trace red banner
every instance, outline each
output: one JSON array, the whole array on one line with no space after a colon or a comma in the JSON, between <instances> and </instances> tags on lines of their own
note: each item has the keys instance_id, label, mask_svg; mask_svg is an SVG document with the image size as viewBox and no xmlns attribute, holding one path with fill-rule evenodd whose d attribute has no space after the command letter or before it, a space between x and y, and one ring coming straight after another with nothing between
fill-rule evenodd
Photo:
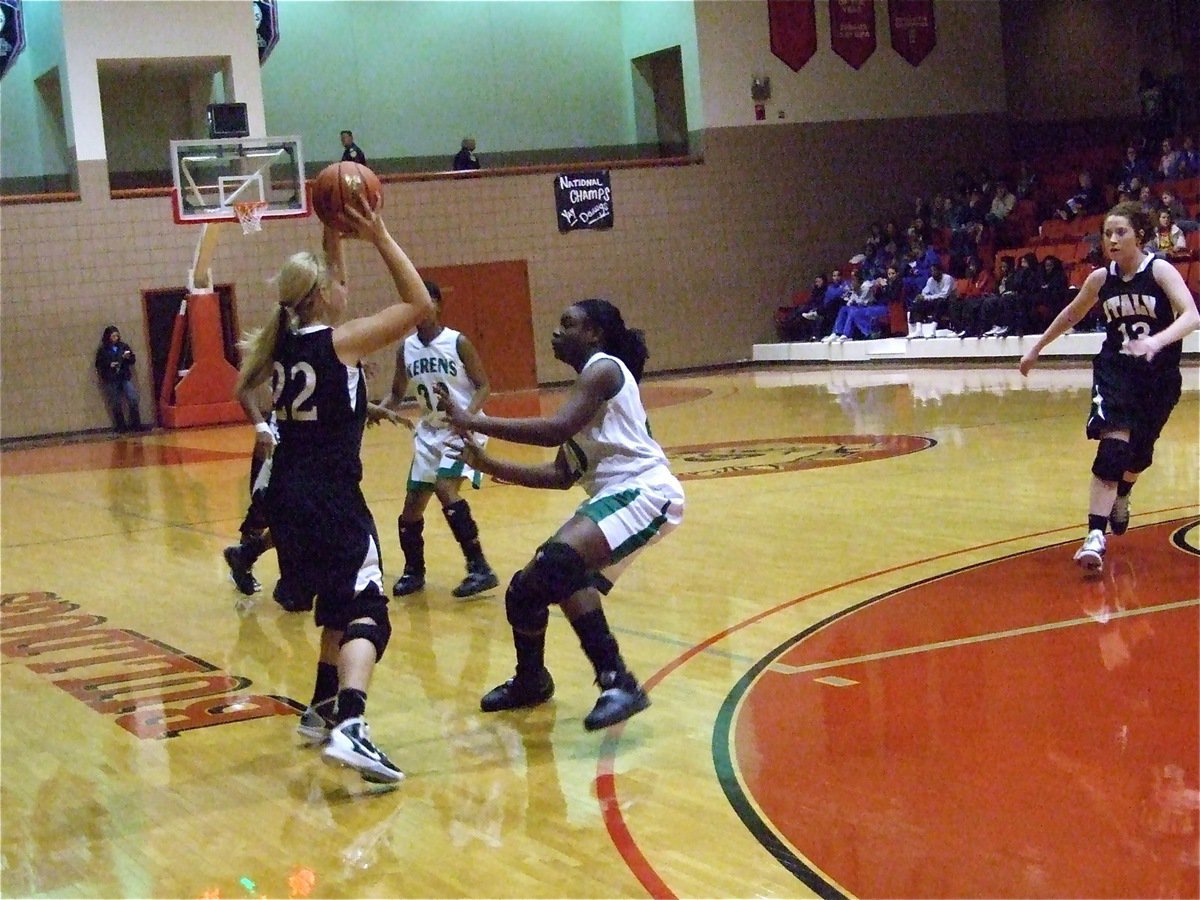
<instances>
[{"instance_id":1,"label":"red banner","mask_svg":"<svg viewBox=\"0 0 1200 900\"><path fill-rule=\"evenodd\" d=\"M796 71L803 67L814 54L817 48L817 37L815 13L815 0L767 0L770 34L771 52Z\"/></svg>"},{"instance_id":2,"label":"red banner","mask_svg":"<svg viewBox=\"0 0 1200 900\"><path fill-rule=\"evenodd\" d=\"M933 0L889 0L889 20L892 48L903 58L913 66L918 66L936 45L936 30Z\"/></svg>"},{"instance_id":3,"label":"red banner","mask_svg":"<svg viewBox=\"0 0 1200 900\"><path fill-rule=\"evenodd\" d=\"M874 0L831 0L830 6L831 28L831 45L835 53L853 68L857 70L869 59L876 49L876 24Z\"/></svg>"}]
</instances>

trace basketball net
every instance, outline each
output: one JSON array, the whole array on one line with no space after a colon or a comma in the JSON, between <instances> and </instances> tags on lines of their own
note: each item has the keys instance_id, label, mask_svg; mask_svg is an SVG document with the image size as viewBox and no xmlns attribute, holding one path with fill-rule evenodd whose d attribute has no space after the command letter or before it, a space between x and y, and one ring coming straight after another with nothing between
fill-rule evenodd
<instances>
[{"instance_id":1,"label":"basketball net","mask_svg":"<svg viewBox=\"0 0 1200 900\"><path fill-rule=\"evenodd\" d=\"M233 207L245 236L262 230L261 222L264 214L270 205L265 201L248 201L244 202L234 202Z\"/></svg>"}]
</instances>

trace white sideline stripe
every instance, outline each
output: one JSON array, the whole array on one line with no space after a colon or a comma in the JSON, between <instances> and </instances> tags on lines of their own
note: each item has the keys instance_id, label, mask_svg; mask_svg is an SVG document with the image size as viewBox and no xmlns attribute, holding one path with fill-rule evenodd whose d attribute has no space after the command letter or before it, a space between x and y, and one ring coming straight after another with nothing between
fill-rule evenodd
<instances>
[{"instance_id":1,"label":"white sideline stripe","mask_svg":"<svg viewBox=\"0 0 1200 900\"><path fill-rule=\"evenodd\" d=\"M798 666L792 666L781 663L773 663L768 667L770 671L786 675L794 675L942 649L992 641L1089 624L1104 624L1089 616L1025 627L879 652L870 654ZM1106 621L1178 609L1200 605L1200 598L1112 612Z\"/></svg>"}]
</instances>

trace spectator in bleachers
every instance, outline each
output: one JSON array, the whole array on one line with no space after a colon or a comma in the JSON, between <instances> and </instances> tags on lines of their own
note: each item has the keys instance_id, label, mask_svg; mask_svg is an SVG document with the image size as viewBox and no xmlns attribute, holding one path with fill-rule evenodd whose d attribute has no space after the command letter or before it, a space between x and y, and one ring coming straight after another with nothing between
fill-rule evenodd
<instances>
[{"instance_id":1,"label":"spectator in bleachers","mask_svg":"<svg viewBox=\"0 0 1200 900\"><path fill-rule=\"evenodd\" d=\"M883 243L883 249L894 257L898 258L908 251L907 243L899 230L895 220L889 220L884 224Z\"/></svg>"},{"instance_id":2,"label":"spectator in bleachers","mask_svg":"<svg viewBox=\"0 0 1200 900\"><path fill-rule=\"evenodd\" d=\"M1181 151L1174 149L1171 138L1164 138L1161 144L1161 154L1158 165L1158 173L1162 180L1170 181L1185 178L1183 163L1185 159Z\"/></svg>"},{"instance_id":3,"label":"spectator in bleachers","mask_svg":"<svg viewBox=\"0 0 1200 900\"><path fill-rule=\"evenodd\" d=\"M815 318L810 315L811 311L806 310L805 315L813 324L811 334L814 340L823 335L829 335L845 302L845 293L848 287L848 283L842 276L840 269L833 269L827 281L823 298Z\"/></svg>"},{"instance_id":4,"label":"spectator in bleachers","mask_svg":"<svg viewBox=\"0 0 1200 900\"><path fill-rule=\"evenodd\" d=\"M1163 88L1153 73L1147 68L1143 68L1139 74L1138 99L1141 111L1142 135L1146 143L1151 146L1156 146L1169 131L1169 113Z\"/></svg>"},{"instance_id":5,"label":"spectator in bleachers","mask_svg":"<svg viewBox=\"0 0 1200 900\"><path fill-rule=\"evenodd\" d=\"M978 189L983 197L990 198L994 192L996 179L986 166L981 166L978 170L974 187Z\"/></svg>"},{"instance_id":6,"label":"spectator in bleachers","mask_svg":"<svg viewBox=\"0 0 1200 900\"><path fill-rule=\"evenodd\" d=\"M877 330L879 317L886 312L886 307L879 307L875 302L874 294L877 284L874 280L864 281L860 272L856 270L852 274L844 295L846 304L838 311L832 332L824 338L824 342L851 340L856 330L864 336L868 336Z\"/></svg>"},{"instance_id":7,"label":"spectator in bleachers","mask_svg":"<svg viewBox=\"0 0 1200 900\"><path fill-rule=\"evenodd\" d=\"M1019 175L1017 180L1015 192L1018 200L1025 199L1031 196L1038 185L1038 179L1036 174L1032 171L1023 159L1019 166Z\"/></svg>"},{"instance_id":8,"label":"spectator in bleachers","mask_svg":"<svg viewBox=\"0 0 1200 900\"><path fill-rule=\"evenodd\" d=\"M793 297L793 305L789 307L782 307L777 310L776 322L781 339L787 341L811 341L821 333L821 312L823 308L827 286L826 277L822 274L817 274L808 293L799 290Z\"/></svg>"},{"instance_id":9,"label":"spectator in bleachers","mask_svg":"<svg viewBox=\"0 0 1200 900\"><path fill-rule=\"evenodd\" d=\"M1186 259L1188 255L1185 236L1181 228L1174 222L1174 218L1169 209L1160 209L1157 214L1157 225L1144 249L1147 253L1158 254L1172 260L1177 259Z\"/></svg>"},{"instance_id":10,"label":"spectator in bleachers","mask_svg":"<svg viewBox=\"0 0 1200 900\"><path fill-rule=\"evenodd\" d=\"M955 281L955 292L957 299L949 304L948 320L943 325L959 337L979 337L982 331L980 327L980 313L984 297L994 293L995 285L991 272L982 266L981 261L975 256L967 261L965 276Z\"/></svg>"},{"instance_id":11,"label":"spectator in bleachers","mask_svg":"<svg viewBox=\"0 0 1200 900\"><path fill-rule=\"evenodd\" d=\"M1039 271L1039 284L1029 301L1030 321L1034 334L1043 332L1067 304L1069 297L1069 284L1061 258L1054 255L1047 255L1042 261Z\"/></svg>"},{"instance_id":12,"label":"spectator in bleachers","mask_svg":"<svg viewBox=\"0 0 1200 900\"><path fill-rule=\"evenodd\" d=\"M999 275L994 291L982 299L977 327L984 337L1002 337L1008 334L1013 316L1012 312L1016 305L1013 259L1007 256L1001 258Z\"/></svg>"},{"instance_id":13,"label":"spectator in bleachers","mask_svg":"<svg viewBox=\"0 0 1200 900\"><path fill-rule=\"evenodd\" d=\"M1007 219L1014 209L1017 198L1008 188L1007 184L1002 180L997 180L993 192L990 207L986 218L986 222L994 226Z\"/></svg>"},{"instance_id":14,"label":"spectator in bleachers","mask_svg":"<svg viewBox=\"0 0 1200 900\"><path fill-rule=\"evenodd\" d=\"M883 305L886 310L894 303L899 303L907 310L907 303L909 295L906 291L898 264L892 264L887 267L886 276L877 282L876 295L877 302Z\"/></svg>"},{"instance_id":15,"label":"spectator in bleachers","mask_svg":"<svg viewBox=\"0 0 1200 900\"><path fill-rule=\"evenodd\" d=\"M1102 210L1103 198L1098 188L1094 183L1090 172L1084 170L1079 173L1077 189L1054 214L1065 221L1070 221L1075 218L1096 214Z\"/></svg>"},{"instance_id":16,"label":"spectator in bleachers","mask_svg":"<svg viewBox=\"0 0 1200 900\"><path fill-rule=\"evenodd\" d=\"M1185 206L1172 190L1167 189L1162 191L1157 203L1152 211L1152 221L1157 221L1157 213L1164 210L1171 214L1173 222L1185 233L1195 230L1200 226L1193 217L1189 215Z\"/></svg>"},{"instance_id":17,"label":"spectator in bleachers","mask_svg":"<svg viewBox=\"0 0 1200 900\"><path fill-rule=\"evenodd\" d=\"M1152 177L1151 169L1148 163L1143 159L1135 145L1131 144L1126 147L1125 157L1115 176L1115 181L1119 188L1123 186L1135 195L1142 185L1148 183ZM1137 179L1138 185L1132 185L1133 179Z\"/></svg>"},{"instance_id":18,"label":"spectator in bleachers","mask_svg":"<svg viewBox=\"0 0 1200 900\"><path fill-rule=\"evenodd\" d=\"M923 244L918 237L910 236L911 245L909 251L901 268L903 280L910 296L915 296L924 288L929 279L934 263L940 264L940 257L936 250Z\"/></svg>"},{"instance_id":19,"label":"spectator in bleachers","mask_svg":"<svg viewBox=\"0 0 1200 900\"><path fill-rule=\"evenodd\" d=\"M1196 148L1194 138L1186 135L1182 140L1181 154L1183 155L1183 178L1189 178L1200 177L1200 149Z\"/></svg>"},{"instance_id":20,"label":"spectator in bleachers","mask_svg":"<svg viewBox=\"0 0 1200 900\"><path fill-rule=\"evenodd\" d=\"M1028 252L1019 257L1012 281L1014 301L1011 311L1011 316L1007 324L1011 332L1017 335L1023 335L1029 332L1033 297L1041 285L1041 277L1037 258L1034 252Z\"/></svg>"},{"instance_id":21,"label":"spectator in bleachers","mask_svg":"<svg viewBox=\"0 0 1200 900\"><path fill-rule=\"evenodd\" d=\"M945 272L939 260L931 265L929 278L913 301L910 313L910 325L908 337L934 337L937 320L945 318L946 308L954 293L954 279Z\"/></svg>"}]
</instances>

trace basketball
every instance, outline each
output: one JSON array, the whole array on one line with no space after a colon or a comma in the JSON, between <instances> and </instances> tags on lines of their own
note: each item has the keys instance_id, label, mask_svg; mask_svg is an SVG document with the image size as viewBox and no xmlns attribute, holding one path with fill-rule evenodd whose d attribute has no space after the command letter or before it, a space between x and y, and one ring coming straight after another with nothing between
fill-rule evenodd
<instances>
[{"instance_id":1,"label":"basketball","mask_svg":"<svg viewBox=\"0 0 1200 900\"><path fill-rule=\"evenodd\" d=\"M381 184L377 175L366 166L356 162L342 161L332 164L321 170L312 182L312 203L314 212L322 222L346 234L353 233L348 223L343 218L343 209L357 195L364 194L371 209L378 210L382 204L383 198Z\"/></svg>"}]
</instances>

